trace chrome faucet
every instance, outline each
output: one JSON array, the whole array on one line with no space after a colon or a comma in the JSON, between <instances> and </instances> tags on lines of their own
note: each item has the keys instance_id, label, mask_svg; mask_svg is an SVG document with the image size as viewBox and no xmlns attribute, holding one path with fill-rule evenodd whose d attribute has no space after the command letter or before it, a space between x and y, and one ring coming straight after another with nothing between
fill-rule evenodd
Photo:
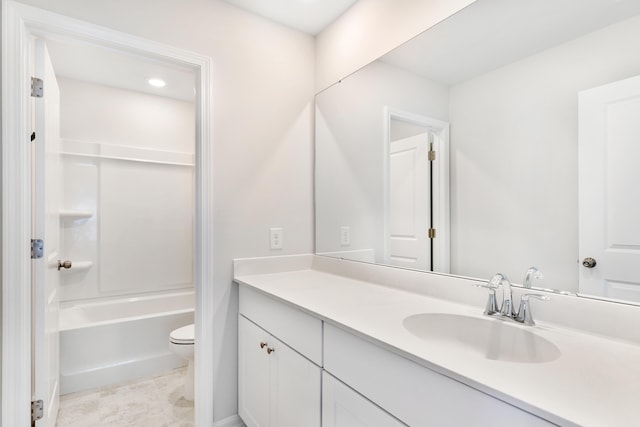
<instances>
[{"instance_id":1,"label":"chrome faucet","mask_svg":"<svg viewBox=\"0 0 640 427\"><path fill-rule=\"evenodd\" d=\"M485 309L484 314L491 316L498 315L502 318L509 319L530 326L535 324L531 315L531 311L529 305L529 298L536 298L542 300L549 300L549 297L541 294L526 294L521 297L520 304L517 313L513 307L513 298L511 284L508 278L503 273L496 273L486 285L475 285L488 288L489 294ZM503 291L503 299L499 311L497 307L496 292L497 287L502 287ZM527 273L534 268L533 266ZM530 273L535 275L535 272Z\"/></svg>"},{"instance_id":2,"label":"chrome faucet","mask_svg":"<svg viewBox=\"0 0 640 427\"><path fill-rule=\"evenodd\" d=\"M515 313L513 307L512 296L512 292L511 285L507 277L501 274L502 278L500 285L503 289L503 300L500 311L501 315L506 317L513 318L515 317Z\"/></svg>"},{"instance_id":3,"label":"chrome faucet","mask_svg":"<svg viewBox=\"0 0 640 427\"><path fill-rule=\"evenodd\" d=\"M535 267L531 267L526 271L523 282L523 286L526 288L531 288L533 280L533 279L538 278L542 278L544 277L541 271L537 270L539 269Z\"/></svg>"}]
</instances>

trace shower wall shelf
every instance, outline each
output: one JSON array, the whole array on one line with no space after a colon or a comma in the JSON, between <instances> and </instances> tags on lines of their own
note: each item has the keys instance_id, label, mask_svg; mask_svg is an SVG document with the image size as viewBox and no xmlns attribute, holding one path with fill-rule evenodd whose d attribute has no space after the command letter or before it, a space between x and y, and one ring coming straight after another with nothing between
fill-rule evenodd
<instances>
[{"instance_id":1,"label":"shower wall shelf","mask_svg":"<svg viewBox=\"0 0 640 427\"><path fill-rule=\"evenodd\" d=\"M59 212L61 220L62 219L75 220L85 219L89 218L93 216L93 212L89 211L77 210L62 210Z\"/></svg>"}]
</instances>

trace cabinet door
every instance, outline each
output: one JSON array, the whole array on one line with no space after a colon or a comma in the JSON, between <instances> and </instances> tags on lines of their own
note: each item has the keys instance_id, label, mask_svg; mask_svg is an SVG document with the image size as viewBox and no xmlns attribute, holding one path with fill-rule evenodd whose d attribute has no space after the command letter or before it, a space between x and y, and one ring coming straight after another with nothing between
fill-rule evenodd
<instances>
[{"instance_id":1,"label":"cabinet door","mask_svg":"<svg viewBox=\"0 0 640 427\"><path fill-rule=\"evenodd\" d=\"M238 335L238 410L240 416L248 427L269 427L270 415L270 357L267 353L267 344L261 349L261 343L268 343L269 335L263 330L242 316L239 316Z\"/></svg>"},{"instance_id":2,"label":"cabinet door","mask_svg":"<svg viewBox=\"0 0 640 427\"><path fill-rule=\"evenodd\" d=\"M405 425L377 406L330 375L325 372L323 375L323 380L322 427L404 427Z\"/></svg>"},{"instance_id":3,"label":"cabinet door","mask_svg":"<svg viewBox=\"0 0 640 427\"><path fill-rule=\"evenodd\" d=\"M271 360L271 376L272 405L271 427L320 427L321 421L321 368L314 364L286 345L272 337L269 345L275 350L270 354Z\"/></svg>"}]
</instances>

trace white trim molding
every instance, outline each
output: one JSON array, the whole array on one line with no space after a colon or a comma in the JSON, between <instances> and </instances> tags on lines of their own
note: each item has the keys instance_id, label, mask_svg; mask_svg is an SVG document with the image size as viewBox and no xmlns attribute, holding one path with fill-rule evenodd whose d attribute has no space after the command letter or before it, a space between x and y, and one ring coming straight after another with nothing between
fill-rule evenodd
<instances>
[{"instance_id":1,"label":"white trim molding","mask_svg":"<svg viewBox=\"0 0 640 427\"><path fill-rule=\"evenodd\" d=\"M2 425L20 427L31 425L30 414L31 388L31 279L30 242L31 193L29 131L30 127L29 74L29 39L31 35L65 37L163 61L190 67L196 72L196 196L195 289L196 295L195 338L198 343L195 356L196 375L195 388L196 404L195 421L197 426L214 426L213 401L213 328L205 327L212 323L214 311L213 278L213 202L212 91L213 61L203 55L109 29L29 6L10 0L2 1L2 252ZM235 419L221 420L220 425L236 425Z\"/></svg>"},{"instance_id":2,"label":"white trim molding","mask_svg":"<svg viewBox=\"0 0 640 427\"><path fill-rule=\"evenodd\" d=\"M242 421L240 417L237 415L233 415L222 420L218 421L213 424L213 427L245 427L245 425Z\"/></svg>"},{"instance_id":3,"label":"white trim molding","mask_svg":"<svg viewBox=\"0 0 640 427\"><path fill-rule=\"evenodd\" d=\"M24 54L28 47L28 36L23 22L18 13L4 1L2 11L2 422L3 426L30 426L31 375L31 312L30 308L31 268L29 256L31 213L29 166L30 149L27 136L29 127L29 105L22 99L28 99L28 57Z\"/></svg>"}]
</instances>

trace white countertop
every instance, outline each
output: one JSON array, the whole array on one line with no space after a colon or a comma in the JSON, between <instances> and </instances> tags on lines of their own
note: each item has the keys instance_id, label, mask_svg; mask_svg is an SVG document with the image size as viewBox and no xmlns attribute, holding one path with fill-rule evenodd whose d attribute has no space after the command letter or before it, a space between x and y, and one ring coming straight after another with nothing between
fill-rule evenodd
<instances>
[{"instance_id":1,"label":"white countertop","mask_svg":"<svg viewBox=\"0 0 640 427\"><path fill-rule=\"evenodd\" d=\"M548 363L518 363L490 360L478 355L442 344L436 346L413 335L403 327L403 320L410 315L424 313L447 313L481 317L484 307L466 305L312 269L262 274L245 274L236 276L235 281L282 300L324 320L357 333L380 344L405 357L554 423L565 426L640 426L640 346L630 342L606 338L537 321L534 327L514 325L532 331L555 344L561 351L560 357ZM629 328L640 327L636 323Z\"/></svg>"}]
</instances>

